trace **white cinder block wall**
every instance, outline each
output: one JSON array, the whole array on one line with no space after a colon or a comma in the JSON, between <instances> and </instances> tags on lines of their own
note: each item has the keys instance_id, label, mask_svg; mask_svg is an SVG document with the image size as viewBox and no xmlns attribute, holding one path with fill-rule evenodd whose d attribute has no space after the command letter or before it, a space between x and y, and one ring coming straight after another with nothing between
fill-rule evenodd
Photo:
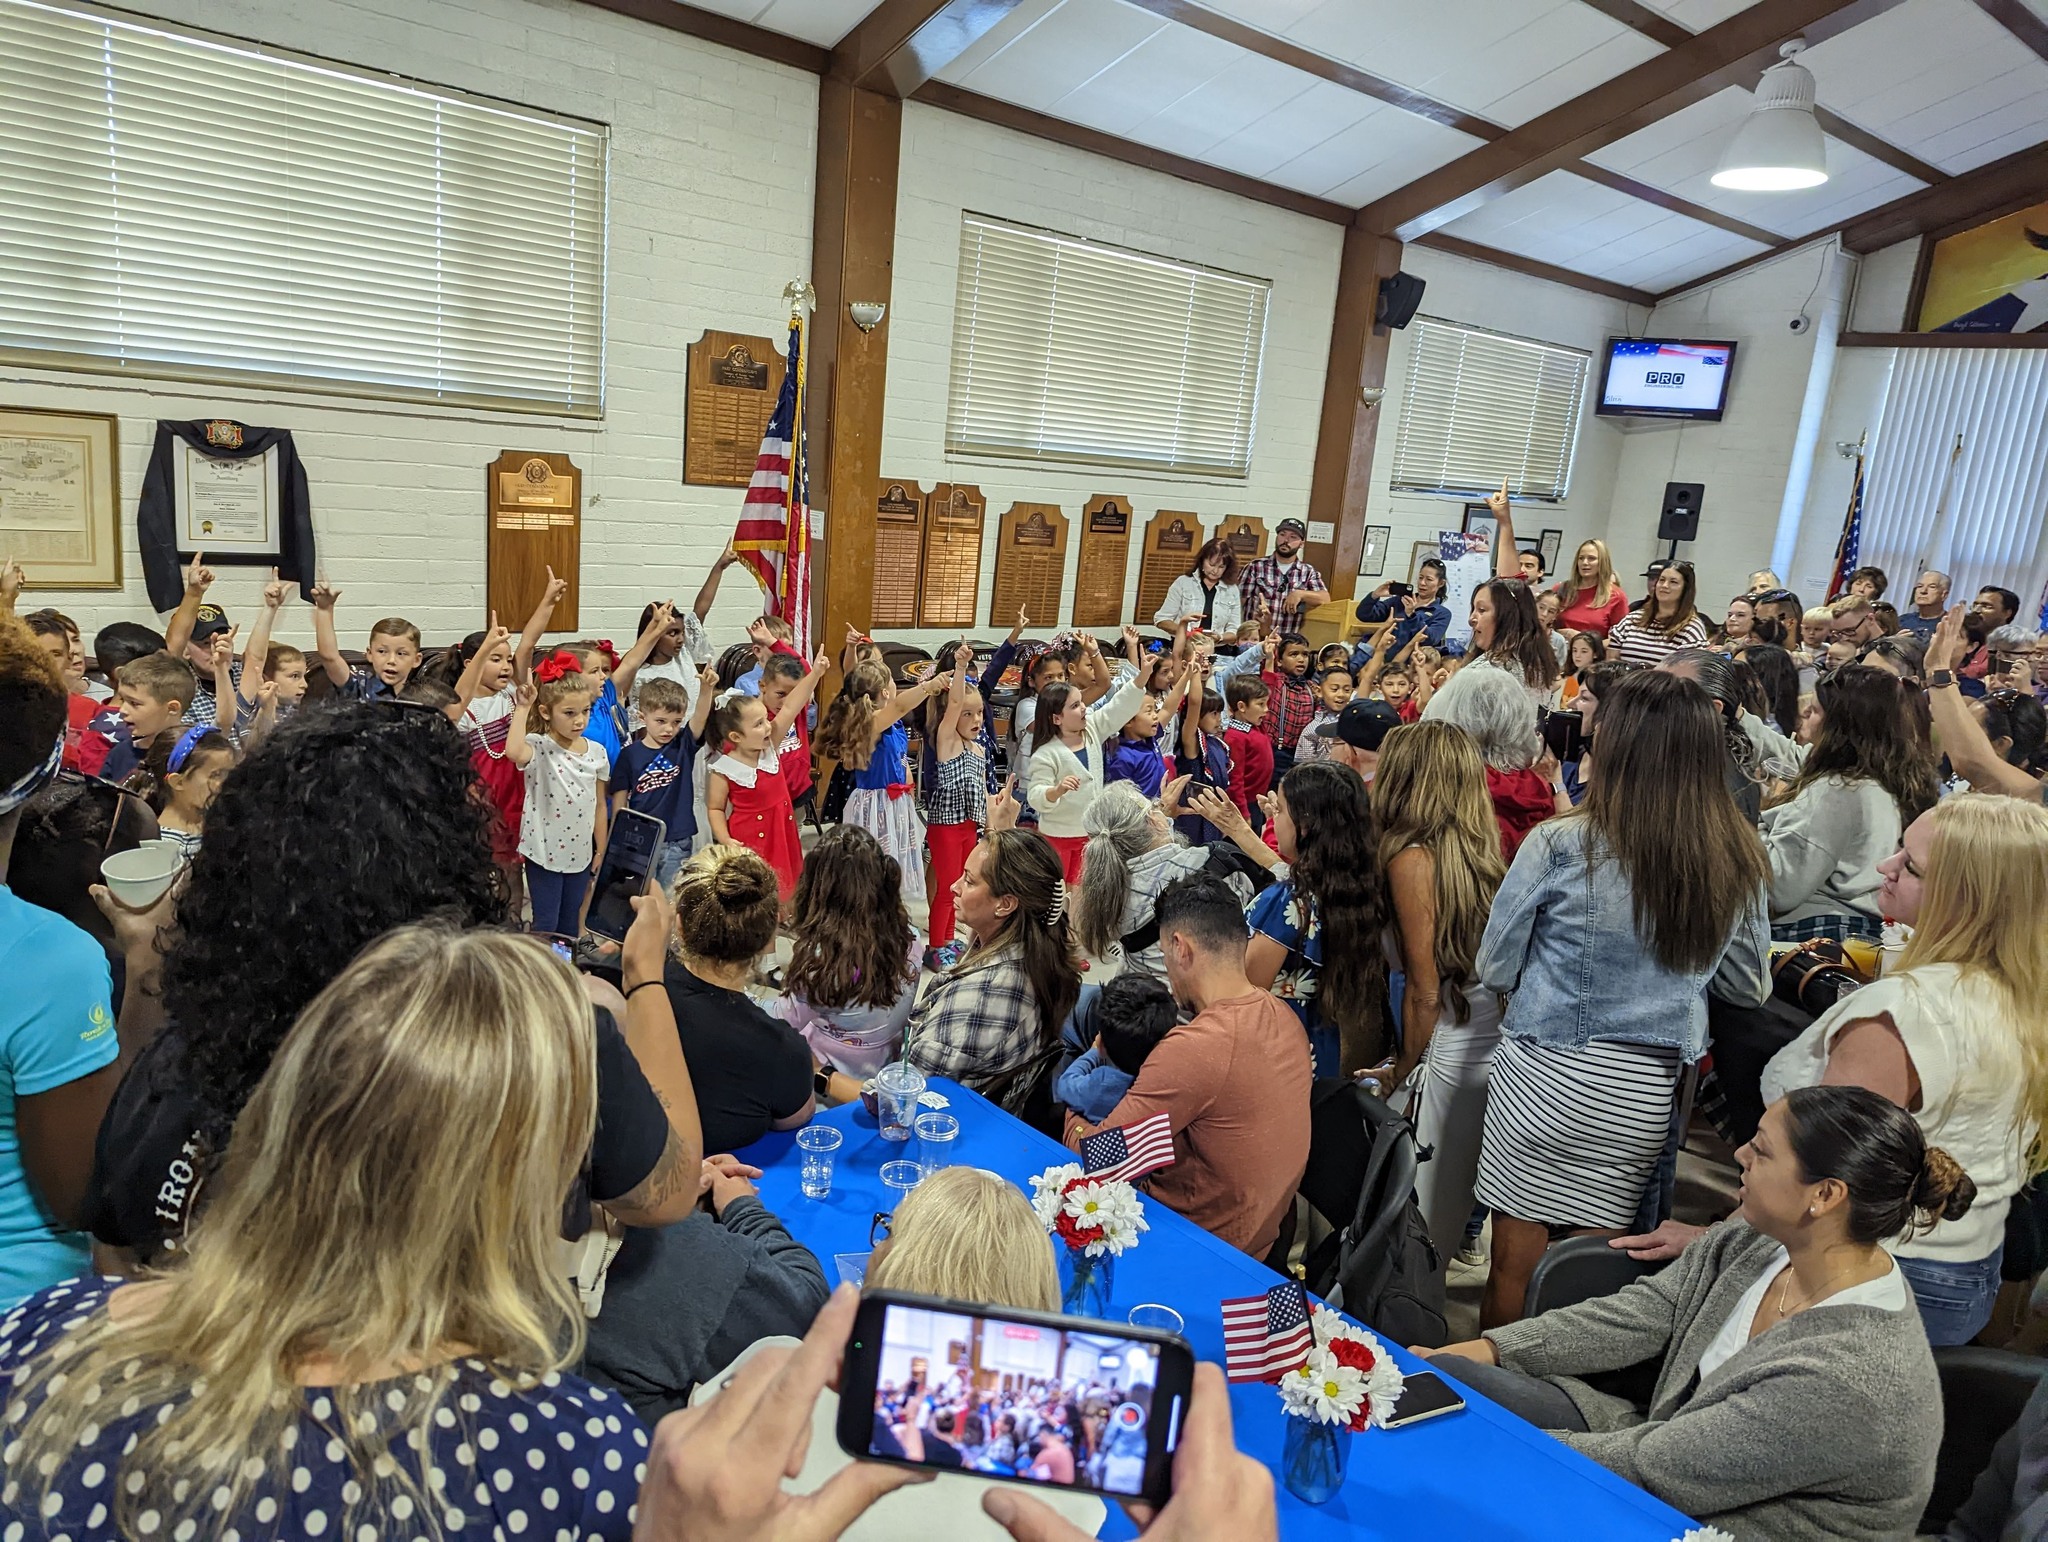
<instances>
[{"instance_id":1,"label":"white cinder block wall","mask_svg":"<svg viewBox=\"0 0 2048 1542\"><path fill-rule=\"evenodd\" d=\"M157 420L222 416L291 428L308 471L322 568L342 593L343 645L358 647L372 619L396 612L417 621L430 641L447 641L484 624L485 560L484 468L504 449L565 451L583 471L584 504L580 632L625 641L648 597L690 598L733 527L739 491L681 485L685 347L708 327L783 335L782 285L809 269L817 87L811 75L565 0L326 0L142 0L135 8L170 21L611 125L606 417L594 421L348 401L289 392L56 376L0 366L0 399L18 405L120 414L124 592L30 591L26 604L58 604L85 627L149 616L132 519ZM759 608L758 589L735 568L712 621L732 637ZM260 586L260 569L226 568L215 592L237 620L249 615ZM279 632L287 641L310 641L308 609L295 599Z\"/></svg>"},{"instance_id":2,"label":"white cinder block wall","mask_svg":"<svg viewBox=\"0 0 2048 1542\"><path fill-rule=\"evenodd\" d=\"M1000 636L1011 621L988 622L999 515L1017 501L1055 503L1071 520L1060 625L1071 615L1082 504L1094 494L1124 494L1134 507L1125 606L1134 605L1143 525L1160 508L1196 511L1212 531L1224 516L1250 514L1269 522L1306 515L1342 240L1338 226L912 102L904 110L882 462L885 477L978 485L989 504L975 634ZM1250 475L1244 479L1183 477L1116 468L1061 467L945 453L947 403L963 211L1009 220L1272 281ZM905 633L928 647L947 640L941 631Z\"/></svg>"}]
</instances>

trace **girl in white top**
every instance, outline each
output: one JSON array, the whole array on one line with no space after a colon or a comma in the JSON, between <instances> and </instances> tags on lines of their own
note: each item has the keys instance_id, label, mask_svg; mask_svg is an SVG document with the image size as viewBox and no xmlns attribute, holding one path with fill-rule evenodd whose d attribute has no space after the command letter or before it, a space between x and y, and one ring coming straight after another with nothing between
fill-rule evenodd
<instances>
[{"instance_id":1,"label":"girl in white top","mask_svg":"<svg viewBox=\"0 0 2048 1542\"><path fill-rule=\"evenodd\" d=\"M1916 928L1894 971L1821 1016L1768 1064L1761 1084L1767 1104L1793 1088L1823 1083L1857 1084L1882 1093L1912 1114L1930 1143L1950 1151L1976 1184L1977 1201L1968 1213L1893 1248L1918 1300L1932 1345L1967 1343L1985 1325L1998 1287L2004 1223L2011 1198L2030 1174L2042 1169L2048 1117L2048 862L2048 808L1994 794L1952 796L1907 827L1901 850L1882 864L1881 912Z\"/></svg>"},{"instance_id":2,"label":"girl in white top","mask_svg":"<svg viewBox=\"0 0 2048 1542\"><path fill-rule=\"evenodd\" d=\"M518 688L506 743L507 757L525 772L525 793L518 850L524 860L535 931L573 938L580 933L584 894L603 851L607 830L605 811L610 762L604 747L583 736L598 690L580 670L575 653L561 649L535 667L534 682ZM527 732L528 714L537 714L545 733Z\"/></svg>"},{"instance_id":3,"label":"girl in white top","mask_svg":"<svg viewBox=\"0 0 2048 1542\"><path fill-rule=\"evenodd\" d=\"M1050 685L1040 693L1038 710L1031 727L1027 782L1029 803L1039 816L1039 831L1058 852L1067 884L1079 884L1086 840L1085 821L1088 808L1103 784L1104 740L1115 735L1138 711L1146 696L1142 680L1134 676L1091 708L1074 685ZM1093 670L1102 670L1099 646L1093 636L1083 636L1084 657ZM1125 627L1126 642L1137 642L1135 628Z\"/></svg>"}]
</instances>

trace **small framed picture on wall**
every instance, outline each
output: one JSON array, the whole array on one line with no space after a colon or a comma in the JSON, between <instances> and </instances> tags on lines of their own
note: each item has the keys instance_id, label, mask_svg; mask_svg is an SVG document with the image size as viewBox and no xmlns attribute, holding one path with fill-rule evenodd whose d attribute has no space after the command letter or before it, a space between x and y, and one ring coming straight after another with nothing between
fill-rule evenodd
<instances>
[{"instance_id":1,"label":"small framed picture on wall","mask_svg":"<svg viewBox=\"0 0 2048 1542\"><path fill-rule=\"evenodd\" d=\"M1386 525L1366 525L1365 530L1360 575L1370 577L1379 577L1384 574L1387 553L1391 535L1391 527Z\"/></svg>"},{"instance_id":2,"label":"small framed picture on wall","mask_svg":"<svg viewBox=\"0 0 2048 1542\"><path fill-rule=\"evenodd\" d=\"M1497 540L1498 522L1485 502L1469 503L1463 505L1463 531L1468 534L1483 534L1486 538L1490 552Z\"/></svg>"},{"instance_id":3,"label":"small framed picture on wall","mask_svg":"<svg viewBox=\"0 0 2048 1542\"><path fill-rule=\"evenodd\" d=\"M1423 560L1431 558L1441 558L1441 544L1437 539L1416 540L1412 546L1410 566L1406 581L1413 587L1418 580Z\"/></svg>"},{"instance_id":4,"label":"small framed picture on wall","mask_svg":"<svg viewBox=\"0 0 2048 1542\"><path fill-rule=\"evenodd\" d=\"M1556 574L1561 549L1562 531L1554 528L1546 528L1541 531L1539 549L1543 560L1546 573Z\"/></svg>"}]
</instances>

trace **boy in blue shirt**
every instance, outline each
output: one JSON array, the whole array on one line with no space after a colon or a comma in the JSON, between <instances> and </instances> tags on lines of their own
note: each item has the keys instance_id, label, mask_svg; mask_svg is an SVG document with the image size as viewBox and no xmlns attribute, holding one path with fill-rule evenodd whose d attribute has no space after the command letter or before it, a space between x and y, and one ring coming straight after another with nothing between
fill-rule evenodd
<instances>
[{"instance_id":1,"label":"boy in blue shirt","mask_svg":"<svg viewBox=\"0 0 2048 1542\"><path fill-rule=\"evenodd\" d=\"M1105 1120L1123 1098L1152 1049L1179 1023L1179 1012L1166 985L1149 975L1136 972L1122 974L1101 988L1090 1014L1077 1010L1067 1030L1071 1042L1089 1026L1084 1018L1092 1014L1095 1033L1093 1044L1066 1067L1055 1084L1058 1100L1093 1125Z\"/></svg>"},{"instance_id":2,"label":"boy in blue shirt","mask_svg":"<svg viewBox=\"0 0 2048 1542\"><path fill-rule=\"evenodd\" d=\"M668 678L649 678L641 687L637 703L644 723L640 737L622 747L614 761L611 779L613 815L623 808L664 821L665 833L652 876L665 891L688 858L697 826L693 806L692 768L701 735L717 694L715 669L706 668L701 678L696 711L687 724L688 697L681 684Z\"/></svg>"}]
</instances>

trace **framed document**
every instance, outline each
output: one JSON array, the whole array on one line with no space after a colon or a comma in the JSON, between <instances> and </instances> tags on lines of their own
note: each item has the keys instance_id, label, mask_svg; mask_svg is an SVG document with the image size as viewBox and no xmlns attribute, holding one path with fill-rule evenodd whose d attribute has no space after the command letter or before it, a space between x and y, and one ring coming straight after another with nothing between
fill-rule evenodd
<instances>
[{"instance_id":1,"label":"framed document","mask_svg":"<svg viewBox=\"0 0 2048 1542\"><path fill-rule=\"evenodd\" d=\"M0 551L17 556L27 573L27 588L117 589L122 586L118 474L118 419L111 415L0 408Z\"/></svg>"},{"instance_id":2,"label":"framed document","mask_svg":"<svg viewBox=\"0 0 2048 1542\"><path fill-rule=\"evenodd\" d=\"M234 459L209 456L180 437L174 447L174 489L177 549L223 558L275 558L280 554L278 453L274 447L256 456Z\"/></svg>"},{"instance_id":3,"label":"framed document","mask_svg":"<svg viewBox=\"0 0 2048 1542\"><path fill-rule=\"evenodd\" d=\"M1376 577L1383 576L1388 549L1391 537L1391 527L1384 525L1367 525L1365 529L1360 572L1361 576Z\"/></svg>"},{"instance_id":4,"label":"framed document","mask_svg":"<svg viewBox=\"0 0 2048 1542\"><path fill-rule=\"evenodd\" d=\"M1544 564L1544 571L1554 577L1561 550L1562 530L1553 528L1543 528L1540 533L1538 549Z\"/></svg>"}]
</instances>

